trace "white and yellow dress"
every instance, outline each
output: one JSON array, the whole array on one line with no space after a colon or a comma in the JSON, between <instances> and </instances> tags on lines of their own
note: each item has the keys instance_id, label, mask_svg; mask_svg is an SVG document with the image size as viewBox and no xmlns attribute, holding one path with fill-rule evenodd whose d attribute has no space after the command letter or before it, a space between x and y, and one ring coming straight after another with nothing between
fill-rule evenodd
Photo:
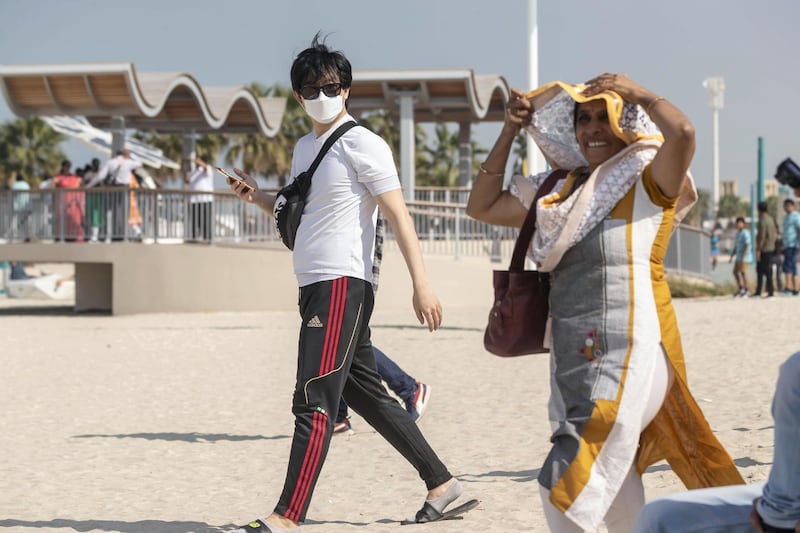
<instances>
[{"instance_id":1,"label":"white and yellow dress","mask_svg":"<svg viewBox=\"0 0 800 533\"><path fill-rule=\"evenodd\" d=\"M539 483L549 491L550 502L584 530L595 530L602 521L633 464L640 473L653 463L665 458L688 489L744 482L729 456L716 439L688 389L680 337L662 265L681 198L669 199L662 194L650 174L650 162L661 142L651 136L632 139L628 147L598 168L588 182L570 194L576 178L572 172L537 207L537 231L529 255L551 274L551 384L550 417L554 427L551 439L553 446L540 472ZM662 407L647 428L642 427L643 412L657 369L657 360L666 354L674 378ZM530 178L515 177L511 190L527 207L546 173ZM558 150L548 152L546 143L538 143L555 167ZM537 111L552 100L534 106ZM534 115L534 127L543 125Z\"/></svg>"}]
</instances>

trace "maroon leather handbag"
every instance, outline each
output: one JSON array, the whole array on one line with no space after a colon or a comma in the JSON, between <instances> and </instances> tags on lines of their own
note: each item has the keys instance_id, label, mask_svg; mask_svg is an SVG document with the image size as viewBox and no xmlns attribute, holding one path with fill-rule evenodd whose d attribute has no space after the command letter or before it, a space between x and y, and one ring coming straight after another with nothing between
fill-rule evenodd
<instances>
[{"instance_id":1,"label":"maroon leather handbag","mask_svg":"<svg viewBox=\"0 0 800 533\"><path fill-rule=\"evenodd\" d=\"M538 189L516 241L509 270L494 270L493 279L495 297L484 336L484 346L487 351L497 356L508 357L549 352L544 346L545 329L549 314L549 274L524 269L525 256L535 230L536 214L536 206L538 199L551 191L558 180L564 178L568 172L559 169L551 173Z\"/></svg>"}]
</instances>

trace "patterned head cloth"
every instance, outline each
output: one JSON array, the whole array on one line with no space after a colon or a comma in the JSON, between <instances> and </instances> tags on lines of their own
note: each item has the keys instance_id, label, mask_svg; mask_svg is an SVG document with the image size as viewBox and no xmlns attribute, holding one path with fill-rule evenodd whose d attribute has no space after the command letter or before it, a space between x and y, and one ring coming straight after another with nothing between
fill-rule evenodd
<instances>
[{"instance_id":1,"label":"patterned head cloth","mask_svg":"<svg viewBox=\"0 0 800 533\"><path fill-rule=\"evenodd\" d=\"M551 167L570 170L587 165L575 135L574 118L575 104L598 100L605 101L611 128L614 134L630 147L634 144L648 144L651 159L664 141L663 135L641 106L626 101L615 92L605 91L589 97L582 95L584 84L572 85L556 81L529 92L526 96L534 105L534 113L531 123L526 129L538 146ZM675 222L679 224L697 199L697 192L691 175L687 170L687 178L684 182L676 208Z\"/></svg>"},{"instance_id":2,"label":"patterned head cloth","mask_svg":"<svg viewBox=\"0 0 800 533\"><path fill-rule=\"evenodd\" d=\"M537 144L551 167L571 170L577 167L587 165L575 136L574 119L575 104L598 100L605 101L611 127L614 134L628 145L639 140L654 140L663 142L663 137L658 129L641 106L625 101L615 92L605 91L590 97L582 96L585 85L571 85L561 82L552 82L530 92L525 96L532 102L535 112L530 126L526 128Z\"/></svg>"}]
</instances>

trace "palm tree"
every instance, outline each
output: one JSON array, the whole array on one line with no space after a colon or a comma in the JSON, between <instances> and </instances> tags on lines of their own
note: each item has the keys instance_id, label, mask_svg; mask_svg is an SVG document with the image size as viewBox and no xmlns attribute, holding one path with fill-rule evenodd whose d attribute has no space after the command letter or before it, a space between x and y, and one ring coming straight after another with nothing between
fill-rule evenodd
<instances>
[{"instance_id":1,"label":"palm tree","mask_svg":"<svg viewBox=\"0 0 800 533\"><path fill-rule=\"evenodd\" d=\"M399 167L400 139L400 132L397 123L396 117L385 110L381 110L362 115L360 118L360 123L375 133L386 141L389 145L392 151L396 165ZM427 141L427 135L425 131L419 124L415 124L415 168L418 170L423 169L427 163L426 155L424 148Z\"/></svg>"},{"instance_id":2,"label":"palm tree","mask_svg":"<svg viewBox=\"0 0 800 533\"><path fill-rule=\"evenodd\" d=\"M732 218L740 216L747 217L750 211L749 202L747 202L735 195L728 194L720 197L718 205L717 214L717 218Z\"/></svg>"},{"instance_id":3,"label":"palm tree","mask_svg":"<svg viewBox=\"0 0 800 533\"><path fill-rule=\"evenodd\" d=\"M459 141L457 132L451 133L445 123L435 125L433 146L425 146L423 150L427 157L421 169L421 178L417 180L422 185L449 187L453 187L458 184L459 172Z\"/></svg>"},{"instance_id":4,"label":"palm tree","mask_svg":"<svg viewBox=\"0 0 800 533\"><path fill-rule=\"evenodd\" d=\"M184 134L162 134L152 131L146 132L137 132L132 136L138 140L161 150L164 156L174 161L182 162ZM195 137L195 152L203 154L210 158L212 164L220 155L228 144L228 138L225 134L207 133ZM175 177L176 171L165 166L152 172L159 179L169 179Z\"/></svg>"},{"instance_id":5,"label":"palm tree","mask_svg":"<svg viewBox=\"0 0 800 533\"><path fill-rule=\"evenodd\" d=\"M458 130L451 132L446 124L440 123L435 126L434 133L434 146L423 146L423 160L418 163L418 167L421 171L422 178L418 180L421 185L426 185L446 187L460 186L460 175L461 171L460 162L461 155L459 135ZM476 174L484 155L488 152L484 147L472 139L470 145L471 160L470 164L471 174Z\"/></svg>"},{"instance_id":6,"label":"palm tree","mask_svg":"<svg viewBox=\"0 0 800 533\"><path fill-rule=\"evenodd\" d=\"M5 179L9 179L16 174L22 174L33 187L38 186L44 172L53 172L60 167L60 163L66 156L59 146L65 137L51 128L39 118L20 119L0 125L0 165Z\"/></svg>"},{"instance_id":7,"label":"palm tree","mask_svg":"<svg viewBox=\"0 0 800 533\"><path fill-rule=\"evenodd\" d=\"M512 152L515 157L513 165L513 174L524 174L523 169L523 164L527 159L527 134L523 131L521 131L516 137L514 141Z\"/></svg>"},{"instance_id":8,"label":"palm tree","mask_svg":"<svg viewBox=\"0 0 800 533\"><path fill-rule=\"evenodd\" d=\"M232 165L240 164L245 171L253 174L274 177L278 179L279 186L283 186L290 176L292 151L297 141L311 130L311 122L298 102L294 99L291 89L277 84L268 88L254 81L249 87L259 96L287 97L287 104L280 130L274 138L268 138L260 134L242 134L234 135L225 159L227 164Z\"/></svg>"}]
</instances>

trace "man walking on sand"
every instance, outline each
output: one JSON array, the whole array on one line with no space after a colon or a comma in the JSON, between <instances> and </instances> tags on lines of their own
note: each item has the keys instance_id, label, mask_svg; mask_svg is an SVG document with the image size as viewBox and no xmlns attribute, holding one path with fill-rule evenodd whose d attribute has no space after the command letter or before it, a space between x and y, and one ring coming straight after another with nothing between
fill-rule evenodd
<instances>
[{"instance_id":1,"label":"man walking on sand","mask_svg":"<svg viewBox=\"0 0 800 533\"><path fill-rule=\"evenodd\" d=\"M412 279L414 310L419 321L433 331L441 325L442 307L428 283L417 237L403 198L391 151L384 140L363 127L351 127L332 144L314 173L293 247L293 261L300 292L299 307L301 318L297 379L293 402L295 429L283 491L271 515L235 530L240 533L296 531L305 519L313 492L328 450L341 397L413 465L427 486L426 502L411 522L437 521L465 506L445 512L445 508L461 495L462 488L428 444L409 413L387 394L378 377L370 336L369 320L373 309L373 256L375 249L377 207L391 226ZM293 152L292 177L307 170L327 140L338 128L353 120L345 107L352 81L351 65L342 53L328 48L316 35L310 47L299 53L290 70L294 96L311 119L314 131L299 140ZM235 169L244 182L230 183L237 195L271 214L276 206L276 196L259 190L254 179Z\"/></svg>"}]
</instances>

